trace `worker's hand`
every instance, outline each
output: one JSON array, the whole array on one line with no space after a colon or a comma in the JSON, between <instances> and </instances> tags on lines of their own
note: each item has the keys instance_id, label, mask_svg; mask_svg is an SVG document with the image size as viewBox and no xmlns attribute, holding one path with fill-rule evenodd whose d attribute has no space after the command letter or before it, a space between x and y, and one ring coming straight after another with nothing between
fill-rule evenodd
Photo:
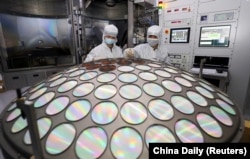
<instances>
[{"instance_id":1,"label":"worker's hand","mask_svg":"<svg viewBox=\"0 0 250 159\"><path fill-rule=\"evenodd\" d=\"M132 48L128 48L124 50L124 57L127 58L134 58L134 49Z\"/></svg>"}]
</instances>

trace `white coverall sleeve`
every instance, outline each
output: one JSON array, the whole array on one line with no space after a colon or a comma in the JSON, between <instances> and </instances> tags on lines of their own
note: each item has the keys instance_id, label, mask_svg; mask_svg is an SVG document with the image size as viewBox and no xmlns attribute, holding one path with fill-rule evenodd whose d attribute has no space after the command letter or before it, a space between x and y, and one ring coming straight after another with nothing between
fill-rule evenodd
<instances>
[{"instance_id":1,"label":"white coverall sleeve","mask_svg":"<svg viewBox=\"0 0 250 159\"><path fill-rule=\"evenodd\" d=\"M134 49L134 57L136 58L140 58L143 56L139 54L144 51L141 43L140 45L139 45L135 46Z\"/></svg>"},{"instance_id":2,"label":"white coverall sleeve","mask_svg":"<svg viewBox=\"0 0 250 159\"><path fill-rule=\"evenodd\" d=\"M96 58L95 51L94 50L96 49L92 49L88 54L84 62L89 62L93 60L94 60L95 56Z\"/></svg>"},{"instance_id":3,"label":"white coverall sleeve","mask_svg":"<svg viewBox=\"0 0 250 159\"><path fill-rule=\"evenodd\" d=\"M116 52L114 57L112 58L123 58L124 56L121 48L117 46L116 47L116 51L115 49Z\"/></svg>"},{"instance_id":4,"label":"white coverall sleeve","mask_svg":"<svg viewBox=\"0 0 250 159\"><path fill-rule=\"evenodd\" d=\"M89 62L95 60L104 59L102 58L107 58L105 53L102 52L105 52L105 48L101 45L100 45L96 47L91 50L87 56L84 62Z\"/></svg>"},{"instance_id":5,"label":"white coverall sleeve","mask_svg":"<svg viewBox=\"0 0 250 159\"><path fill-rule=\"evenodd\" d=\"M166 48L163 49L162 47L160 50L162 58L160 58L160 61L165 63L169 65L173 65L170 63L170 61L168 57L168 53L166 52L168 52Z\"/></svg>"}]
</instances>

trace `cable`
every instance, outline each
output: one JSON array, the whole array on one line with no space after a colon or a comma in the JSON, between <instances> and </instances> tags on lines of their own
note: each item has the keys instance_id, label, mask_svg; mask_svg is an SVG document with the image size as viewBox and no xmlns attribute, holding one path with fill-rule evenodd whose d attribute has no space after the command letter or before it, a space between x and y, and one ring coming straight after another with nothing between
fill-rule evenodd
<instances>
[{"instance_id":1,"label":"cable","mask_svg":"<svg viewBox=\"0 0 250 159\"><path fill-rule=\"evenodd\" d=\"M229 70L225 71L228 73L227 79L225 83L225 93L227 93L228 87L230 83L231 79L231 76Z\"/></svg>"}]
</instances>

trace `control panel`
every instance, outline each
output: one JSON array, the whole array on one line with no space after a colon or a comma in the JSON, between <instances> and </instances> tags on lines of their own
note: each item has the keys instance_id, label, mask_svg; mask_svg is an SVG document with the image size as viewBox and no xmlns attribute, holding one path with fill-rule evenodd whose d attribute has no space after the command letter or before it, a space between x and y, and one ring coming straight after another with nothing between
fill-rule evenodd
<instances>
[{"instance_id":1,"label":"control panel","mask_svg":"<svg viewBox=\"0 0 250 159\"><path fill-rule=\"evenodd\" d=\"M174 66L178 68L180 68L184 70L188 71L190 67L189 64L190 59L190 55L176 54L170 54L172 53L168 54L169 62Z\"/></svg>"}]
</instances>

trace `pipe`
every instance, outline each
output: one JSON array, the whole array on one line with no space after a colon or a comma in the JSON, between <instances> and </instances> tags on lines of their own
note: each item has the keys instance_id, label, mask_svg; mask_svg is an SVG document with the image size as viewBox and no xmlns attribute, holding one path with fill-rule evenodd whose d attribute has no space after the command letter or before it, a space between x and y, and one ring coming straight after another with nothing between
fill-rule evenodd
<instances>
[{"instance_id":1,"label":"pipe","mask_svg":"<svg viewBox=\"0 0 250 159\"><path fill-rule=\"evenodd\" d=\"M84 24L85 18L85 10L86 4L84 0L80 0L80 4L81 16L81 25L82 33L81 31L82 35L81 33L82 44L81 47L82 45L81 52L81 56L86 55L87 53L87 47L85 33L85 22Z\"/></svg>"},{"instance_id":2,"label":"pipe","mask_svg":"<svg viewBox=\"0 0 250 159\"><path fill-rule=\"evenodd\" d=\"M128 1L128 28L127 35L128 33L127 40L127 47L130 48L134 46L133 44L133 40L134 26L134 5L132 1Z\"/></svg>"},{"instance_id":3,"label":"pipe","mask_svg":"<svg viewBox=\"0 0 250 159\"><path fill-rule=\"evenodd\" d=\"M22 117L27 119L28 127L32 144L33 155L35 158L36 159L44 159L44 156L42 146L40 140L39 131L38 126L36 120L37 120L35 110L32 102L26 101L25 100L22 96L21 90L20 89L16 89L17 97L18 97L16 102L17 106L21 111L21 115Z\"/></svg>"},{"instance_id":4,"label":"pipe","mask_svg":"<svg viewBox=\"0 0 250 159\"><path fill-rule=\"evenodd\" d=\"M80 63L79 62L77 51L77 47L78 49L77 45L77 41L76 30L74 18L73 2L72 0L67 0L68 5L69 9L69 13L71 21L72 30L73 46L74 46L73 49L74 55L78 57L74 58L76 59L76 63Z\"/></svg>"},{"instance_id":5,"label":"pipe","mask_svg":"<svg viewBox=\"0 0 250 159\"><path fill-rule=\"evenodd\" d=\"M206 63L206 58L202 59L201 58L200 65L199 78L202 78L202 73L204 65L205 61Z\"/></svg>"}]
</instances>

